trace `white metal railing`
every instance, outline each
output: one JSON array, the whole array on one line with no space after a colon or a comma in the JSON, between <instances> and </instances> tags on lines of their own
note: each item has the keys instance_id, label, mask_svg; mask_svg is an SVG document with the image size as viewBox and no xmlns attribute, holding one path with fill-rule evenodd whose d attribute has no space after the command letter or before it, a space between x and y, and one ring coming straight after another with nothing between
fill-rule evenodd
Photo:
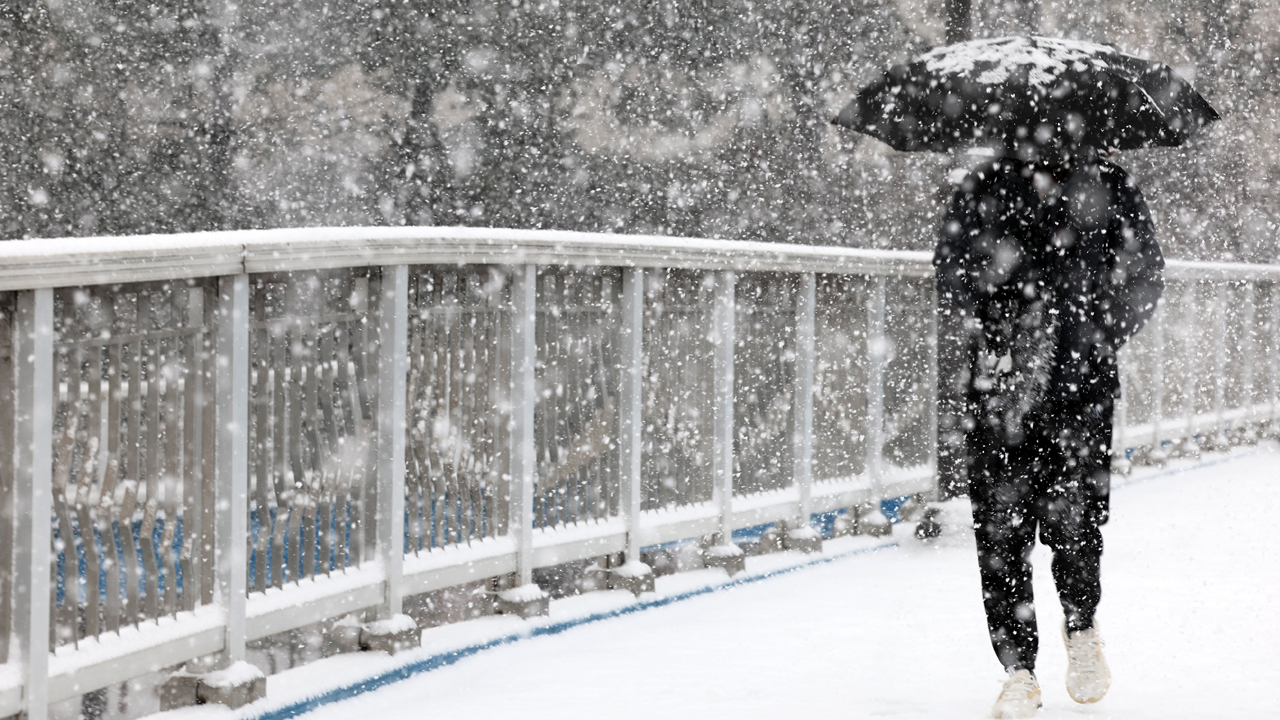
<instances>
[{"instance_id":1,"label":"white metal railing","mask_svg":"<svg viewBox=\"0 0 1280 720\"><path fill-rule=\"evenodd\" d=\"M0 575L8 580L0 608L0 717L22 712L39 719L54 702L217 652L224 662L244 659L246 642L365 610L384 618L399 613L405 597L508 574L529 585L535 568L618 553L636 561L643 547L699 537L726 544L732 531L934 489L936 342L931 260L927 254L672 238L456 228L333 228L0 243L0 450L15 460L0 467ZM1279 267L1169 262L1170 289L1150 328L1126 348L1117 448L1149 447L1154 458L1175 439L1228 438L1277 418ZM1208 333L1195 324L1202 307L1214 308Z\"/></svg>"}]
</instances>

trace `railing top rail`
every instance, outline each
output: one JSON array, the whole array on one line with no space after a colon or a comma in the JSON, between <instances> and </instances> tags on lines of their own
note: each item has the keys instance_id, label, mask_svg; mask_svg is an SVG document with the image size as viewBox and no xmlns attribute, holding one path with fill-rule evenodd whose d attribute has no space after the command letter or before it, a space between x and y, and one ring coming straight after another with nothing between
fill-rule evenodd
<instances>
[{"instance_id":1,"label":"railing top rail","mask_svg":"<svg viewBox=\"0 0 1280 720\"><path fill-rule=\"evenodd\" d=\"M1235 262L1212 262L1177 260L1166 260L1165 278L1177 280L1257 281L1261 280L1280 281L1280 264L1255 264Z\"/></svg>"},{"instance_id":2,"label":"railing top rail","mask_svg":"<svg viewBox=\"0 0 1280 720\"><path fill-rule=\"evenodd\" d=\"M0 290L10 290L216 276L243 272L256 273L399 264L526 264L661 267L714 270L820 272L928 277L933 273L928 253L673 237L510 229L414 227L338 227L283 229L111 237L25 240L0 243Z\"/></svg>"},{"instance_id":3,"label":"railing top rail","mask_svg":"<svg viewBox=\"0 0 1280 720\"><path fill-rule=\"evenodd\" d=\"M837 273L926 277L933 275L930 253L695 238L535 230L441 227L329 227L83 238L42 239L0 242L0 291L206 277L242 273L273 272L399 264L529 264L675 268L717 270ZM1167 276L1173 279L1236 280L1280 280L1280 264L1213 263L1169 260Z\"/></svg>"}]
</instances>

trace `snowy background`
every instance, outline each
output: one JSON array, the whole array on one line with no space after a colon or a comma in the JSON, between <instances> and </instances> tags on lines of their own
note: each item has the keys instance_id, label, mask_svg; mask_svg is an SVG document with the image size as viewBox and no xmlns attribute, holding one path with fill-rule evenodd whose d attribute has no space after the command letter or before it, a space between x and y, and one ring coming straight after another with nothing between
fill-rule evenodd
<instances>
[{"instance_id":1,"label":"snowy background","mask_svg":"<svg viewBox=\"0 0 1280 720\"><path fill-rule=\"evenodd\" d=\"M972 158L898 153L827 124L858 87L892 63L945 41L944 0L855 0L848 2L723 0L586 2L579 0L158 0L144 4L111 0L5 0L0 9L0 239L285 226L403 224L549 228L918 249L930 249L953 171ZM973 0L974 37L1027 32L1117 44L1123 51L1166 61L1192 80L1225 117L1187 147L1126 153L1120 161L1134 172L1152 205L1161 241L1170 257L1275 261L1280 155L1277 137L1280 4L1271 0L1027 0Z\"/></svg>"}]
</instances>

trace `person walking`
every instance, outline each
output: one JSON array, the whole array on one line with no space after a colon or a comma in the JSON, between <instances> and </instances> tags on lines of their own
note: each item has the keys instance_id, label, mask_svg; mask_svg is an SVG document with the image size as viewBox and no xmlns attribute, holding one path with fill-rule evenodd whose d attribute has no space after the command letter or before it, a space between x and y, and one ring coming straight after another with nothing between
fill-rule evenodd
<instances>
[{"instance_id":1,"label":"person walking","mask_svg":"<svg viewBox=\"0 0 1280 720\"><path fill-rule=\"evenodd\" d=\"M1034 161L1003 157L980 165L962 181L945 215L934 259L940 314L958 314L965 329L965 359L945 381L964 395L969 487L988 630L996 656L1009 675L992 711L992 717L1031 717L1042 704L1035 669L1039 642L1029 557L1037 535L1053 551L1052 572L1066 620L1062 631L1068 654L1067 691L1076 702L1093 703L1105 696L1111 680L1095 615L1101 596L1100 569L1103 541L1100 527L1108 521L1113 406L1120 390L1115 354L1149 319L1163 290L1163 259L1143 196L1126 171L1085 148Z\"/></svg>"}]
</instances>

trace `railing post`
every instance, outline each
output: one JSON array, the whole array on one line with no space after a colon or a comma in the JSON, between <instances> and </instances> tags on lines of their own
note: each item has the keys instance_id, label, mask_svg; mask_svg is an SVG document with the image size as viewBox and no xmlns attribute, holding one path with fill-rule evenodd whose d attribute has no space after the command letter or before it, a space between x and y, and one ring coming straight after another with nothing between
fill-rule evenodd
<instances>
[{"instance_id":1,"label":"railing post","mask_svg":"<svg viewBox=\"0 0 1280 720\"><path fill-rule=\"evenodd\" d=\"M939 376L939 309L936 283L929 282L929 327L926 337L928 349L928 385L929 389L928 411L929 425L928 434L930 459L929 466L935 482L931 500L939 501L944 499L944 491L940 465L939 413L940 409ZM922 511L914 532L915 536L920 539L928 539L938 537L942 532L942 525L939 519L940 507L927 505Z\"/></svg>"},{"instance_id":2,"label":"railing post","mask_svg":"<svg viewBox=\"0 0 1280 720\"><path fill-rule=\"evenodd\" d=\"M719 510L720 527L715 544L706 549L704 554L708 566L724 568L731 576L745 569L744 553L732 541L733 498L734 354L736 335L736 271L727 270L716 272L712 338L714 348L713 369L713 498Z\"/></svg>"},{"instance_id":3,"label":"railing post","mask_svg":"<svg viewBox=\"0 0 1280 720\"><path fill-rule=\"evenodd\" d=\"M385 597L378 614L380 620L387 620L402 613L402 586L401 581L404 551L406 396L408 285L408 267L404 265L383 267L379 308L377 378L377 484L377 553L385 575Z\"/></svg>"},{"instance_id":4,"label":"railing post","mask_svg":"<svg viewBox=\"0 0 1280 720\"><path fill-rule=\"evenodd\" d=\"M1280 282L1273 281L1271 285L1270 300L1270 310L1271 350L1267 354L1269 359L1270 379L1269 385L1270 393L1270 418L1272 425L1272 435L1280 433L1280 398Z\"/></svg>"},{"instance_id":5,"label":"railing post","mask_svg":"<svg viewBox=\"0 0 1280 720\"><path fill-rule=\"evenodd\" d=\"M377 557L384 574L384 599L377 611L377 621L361 627L359 644L361 648L393 653L420 645L420 632L415 622L402 612L403 599L402 572L405 549L405 466L407 407L408 265L394 265L382 267L377 332L376 478L375 544Z\"/></svg>"},{"instance_id":6,"label":"railing post","mask_svg":"<svg viewBox=\"0 0 1280 720\"><path fill-rule=\"evenodd\" d=\"M220 665L224 667L244 660L246 636L248 472L249 332L249 277L243 274L220 278L217 348L216 413L218 430L215 449L217 468L217 542L216 565L218 603L227 613L224 652Z\"/></svg>"},{"instance_id":7,"label":"railing post","mask_svg":"<svg viewBox=\"0 0 1280 720\"><path fill-rule=\"evenodd\" d=\"M621 365L619 414L620 512L627 526L627 542L623 566L610 569L609 586L616 589L627 589L637 595L654 589L654 577L650 568L640 561L639 525L641 512L642 391L643 351L643 293L645 273L644 268L624 268L621 304L620 352Z\"/></svg>"},{"instance_id":8,"label":"railing post","mask_svg":"<svg viewBox=\"0 0 1280 720\"><path fill-rule=\"evenodd\" d=\"M1117 370L1121 386L1120 396L1115 403L1113 418L1112 457L1112 470L1117 473L1127 474L1133 469L1128 456L1127 439L1127 410L1128 396L1125 386L1125 364L1120 362L1117 357L1118 366ZM1124 349L1121 353L1128 354Z\"/></svg>"},{"instance_id":9,"label":"railing post","mask_svg":"<svg viewBox=\"0 0 1280 720\"><path fill-rule=\"evenodd\" d=\"M526 618L549 614L549 597L532 582L533 562L532 533L536 462L534 435L536 344L536 295L537 285L536 264L515 266L513 272L511 294L512 308L511 385L510 481L508 530L516 544L517 554L516 586L499 593L497 609L500 613L518 614Z\"/></svg>"},{"instance_id":10,"label":"railing post","mask_svg":"<svg viewBox=\"0 0 1280 720\"><path fill-rule=\"evenodd\" d=\"M796 306L795 379L793 413L793 478L798 492L799 516L783 538L784 547L810 553L822 551L822 538L810 525L812 510L812 444L815 344L816 278L813 273L800 274L800 283Z\"/></svg>"},{"instance_id":11,"label":"railing post","mask_svg":"<svg viewBox=\"0 0 1280 720\"><path fill-rule=\"evenodd\" d=\"M185 670L172 675L160 688L161 710L201 703L217 703L236 708L265 696L266 680L261 671L246 661L246 613L249 529L248 522L248 449L250 365L249 323L249 278L247 274L219 277L216 346L214 411L216 428L214 440L214 554L215 602L225 613L223 651L217 656L187 663ZM200 673L210 669L225 670L234 665L234 680L228 683L225 677L209 684Z\"/></svg>"},{"instance_id":12,"label":"railing post","mask_svg":"<svg viewBox=\"0 0 1280 720\"><path fill-rule=\"evenodd\" d=\"M865 472L869 479L871 496L868 504L857 512L857 532L877 536L892 533L892 526L881 510L880 503L883 499L884 389L884 372L888 354L888 343L886 335L886 276L877 275L868 308L867 352L868 368L867 409L865 443Z\"/></svg>"},{"instance_id":13,"label":"railing post","mask_svg":"<svg viewBox=\"0 0 1280 720\"><path fill-rule=\"evenodd\" d=\"M1163 303L1158 302L1151 321L1152 342L1154 346L1152 375L1151 377L1153 397L1152 406L1152 449L1149 456L1153 461L1163 462L1167 457L1162 445L1162 428L1164 392L1164 334Z\"/></svg>"},{"instance_id":14,"label":"railing post","mask_svg":"<svg viewBox=\"0 0 1280 720\"><path fill-rule=\"evenodd\" d=\"M936 479L941 482L939 450L939 412L940 408L939 377L939 307L936 282L929 282L930 296L929 310L930 324L927 336L928 350L929 394L929 414L930 464ZM935 500L942 500L942 488L938 487L935 491Z\"/></svg>"},{"instance_id":15,"label":"railing post","mask_svg":"<svg viewBox=\"0 0 1280 720\"><path fill-rule=\"evenodd\" d=\"M1211 443L1214 448L1221 450L1229 447L1229 441L1226 435L1225 403L1226 387L1225 371L1227 362L1225 282L1218 282L1215 287L1215 292L1213 314L1215 330L1214 371L1214 400L1215 432Z\"/></svg>"},{"instance_id":16,"label":"railing post","mask_svg":"<svg viewBox=\"0 0 1280 720\"><path fill-rule=\"evenodd\" d=\"M15 386L14 501L15 515L13 629L16 641L12 657L23 667L25 717L29 720L43 720L48 717L48 674L50 647L50 615L53 411L54 388L53 325L53 292L50 288L18 292L14 325L13 360Z\"/></svg>"},{"instance_id":17,"label":"railing post","mask_svg":"<svg viewBox=\"0 0 1280 720\"><path fill-rule=\"evenodd\" d=\"M1255 420L1254 412L1256 408L1254 400L1255 360L1256 343L1254 337L1257 317L1256 308L1255 288L1253 282L1246 280L1243 287L1244 297L1242 308L1243 317L1241 325L1244 334L1242 340L1242 392L1245 411L1244 422L1250 426Z\"/></svg>"}]
</instances>

